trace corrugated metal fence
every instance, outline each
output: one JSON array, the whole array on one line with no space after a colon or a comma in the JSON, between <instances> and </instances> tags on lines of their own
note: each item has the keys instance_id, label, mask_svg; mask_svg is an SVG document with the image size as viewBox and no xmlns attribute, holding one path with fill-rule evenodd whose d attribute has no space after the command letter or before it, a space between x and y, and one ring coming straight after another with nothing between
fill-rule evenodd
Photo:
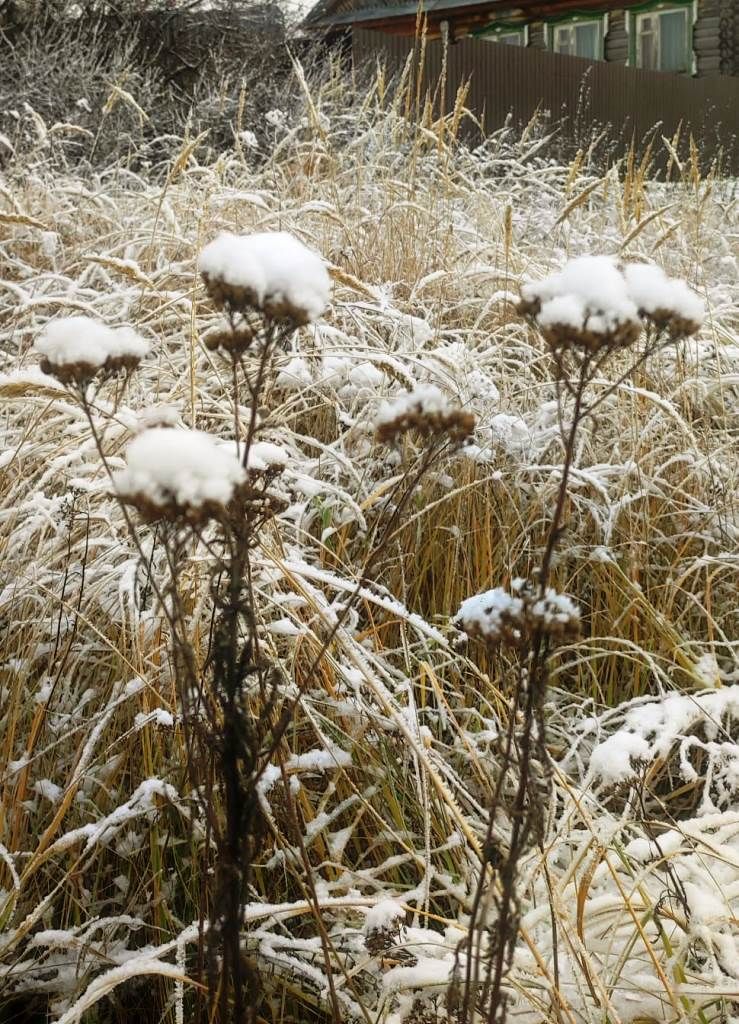
<instances>
[{"instance_id":1,"label":"corrugated metal fence","mask_svg":"<svg viewBox=\"0 0 739 1024\"><path fill-rule=\"evenodd\" d=\"M699 144L704 165L721 152L724 172L739 173L739 148L735 137L739 129L739 78L724 77L695 79L634 69L617 64L563 56L544 51L467 38L447 47L446 106L450 110L459 86L469 81L468 108L483 118L486 132L501 126L510 112L516 122L527 123L536 110L547 111L552 121L560 121L562 138L572 145L587 144L594 131L608 126L611 155L622 155L634 138L639 145L659 124L658 133L671 139L682 122L684 139L691 130ZM400 69L414 50L414 39L355 29L353 33L354 61L359 65L381 58L390 70ZM443 59L443 43L435 41L426 43L423 85L433 93L440 78Z\"/></svg>"}]
</instances>

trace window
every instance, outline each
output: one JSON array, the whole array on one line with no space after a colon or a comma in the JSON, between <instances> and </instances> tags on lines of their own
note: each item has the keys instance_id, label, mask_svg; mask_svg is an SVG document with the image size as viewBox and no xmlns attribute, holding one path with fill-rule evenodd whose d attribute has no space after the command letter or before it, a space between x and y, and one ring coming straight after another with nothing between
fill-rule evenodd
<instances>
[{"instance_id":1,"label":"window","mask_svg":"<svg viewBox=\"0 0 739 1024\"><path fill-rule=\"evenodd\" d=\"M528 42L526 25L519 28L506 26L499 26L496 28L492 28L483 33L480 37L486 40L516 46L526 46Z\"/></svg>"},{"instance_id":2,"label":"window","mask_svg":"<svg viewBox=\"0 0 739 1024\"><path fill-rule=\"evenodd\" d=\"M552 47L554 52L564 55L574 56L597 60L603 59L603 32L601 20L588 20L562 23L552 26Z\"/></svg>"},{"instance_id":3,"label":"window","mask_svg":"<svg viewBox=\"0 0 739 1024\"><path fill-rule=\"evenodd\" d=\"M691 70L692 58L691 50L692 20L692 9L686 6L678 8L657 8L651 11L635 15L635 62L637 67L650 70L681 72Z\"/></svg>"},{"instance_id":4,"label":"window","mask_svg":"<svg viewBox=\"0 0 739 1024\"><path fill-rule=\"evenodd\" d=\"M523 34L522 30L515 32L510 32L500 33L497 37L497 41L509 45L515 45L520 46L524 45Z\"/></svg>"}]
</instances>

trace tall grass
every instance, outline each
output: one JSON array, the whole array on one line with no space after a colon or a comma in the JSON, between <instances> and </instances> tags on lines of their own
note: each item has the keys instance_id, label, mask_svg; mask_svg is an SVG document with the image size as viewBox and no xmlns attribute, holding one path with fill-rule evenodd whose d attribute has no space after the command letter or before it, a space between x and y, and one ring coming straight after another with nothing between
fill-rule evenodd
<instances>
[{"instance_id":1,"label":"tall grass","mask_svg":"<svg viewBox=\"0 0 739 1024\"><path fill-rule=\"evenodd\" d=\"M46 173L43 157L0 178L0 297L2 428L2 698L0 742L0 1006L21 992L49 997L54 1020L184 1020L194 1006L199 934L213 858L198 793L191 789L166 636L82 416L36 367L30 344L47 319L76 311L134 325L153 342L156 353L130 384L107 438L114 467L146 406L175 403L183 424L226 434L233 414L230 381L200 340L216 320L196 275L195 254L219 230L289 229L331 261L335 299L325 322L299 333L269 382L263 411L292 458L285 478L290 502L254 554L264 643L306 693L276 758L287 777L262 794L271 832L245 911L245 950L264 976L263 1020L325 1020L329 1014L322 935L329 945L332 978L347 1020L446 1020L445 980L467 922L496 769L491 744L507 714L508 666L461 650L449 621L463 597L535 571L558 486L562 446L548 356L539 338L512 310L518 284L577 254L605 252L658 261L705 296L710 315L699 339L660 356L620 386L581 431L553 581L581 602L586 628L558 657L549 716L556 798L547 812L545 847L527 859L520 947L509 982L520 1020L728 1020L739 994L736 911L736 707L711 701L737 679L737 240L737 183L700 173L697 160L676 164L669 183L652 181L636 159L600 172L583 152L568 164L552 156L534 123L521 134L503 128L472 153L458 142L464 102L448 120L405 120L416 91L412 78L355 91L339 74L305 96L304 115L271 130L275 146L259 170L238 150L200 164L198 143L184 140L161 183L120 167L83 177ZM357 578L384 495L419 451L377 447L369 424L380 400L395 388L430 379L476 412L476 445L428 478L356 611L339 630L311 680L303 678ZM680 692L688 695L680 728L657 731L631 784L610 789L589 767L593 745ZM196 546L180 579L197 638L207 630L208 577ZM365 911L390 894L401 902L407 924L371 949L362 933ZM338 747L352 755L352 765L305 770L299 755ZM685 884L713 885L713 917L703 917ZM146 542L152 572L164 571L155 531ZM655 839L670 825L678 830L664 851Z\"/></svg>"}]
</instances>

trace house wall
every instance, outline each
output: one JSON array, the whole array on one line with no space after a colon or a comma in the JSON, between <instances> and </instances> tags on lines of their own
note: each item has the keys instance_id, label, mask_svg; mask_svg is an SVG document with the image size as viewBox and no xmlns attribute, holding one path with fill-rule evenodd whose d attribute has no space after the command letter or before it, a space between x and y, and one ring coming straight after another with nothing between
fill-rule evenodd
<instances>
[{"instance_id":1,"label":"house wall","mask_svg":"<svg viewBox=\"0 0 739 1024\"><path fill-rule=\"evenodd\" d=\"M529 45L538 49L547 49L544 22L535 22L529 25Z\"/></svg>"},{"instance_id":2,"label":"house wall","mask_svg":"<svg viewBox=\"0 0 739 1024\"><path fill-rule=\"evenodd\" d=\"M699 0L698 15L693 31L693 49L695 56L697 76L702 77L713 77L724 74L739 74L739 0ZM607 62L625 65L629 58L630 43L629 36L629 18L626 10L621 9L608 12L608 28L604 41L604 55ZM529 46L535 49L547 49L547 35L544 21L529 23ZM585 1L582 8L588 9Z\"/></svg>"},{"instance_id":3,"label":"house wall","mask_svg":"<svg viewBox=\"0 0 739 1024\"><path fill-rule=\"evenodd\" d=\"M721 0L699 0L698 16L693 29L693 48L696 59L698 76L709 77L720 74L720 66L721 62L719 28Z\"/></svg>"},{"instance_id":4,"label":"house wall","mask_svg":"<svg viewBox=\"0 0 739 1024\"><path fill-rule=\"evenodd\" d=\"M719 44L720 70L721 74L739 75L739 12L737 0L720 0L719 7Z\"/></svg>"},{"instance_id":5,"label":"house wall","mask_svg":"<svg viewBox=\"0 0 739 1024\"><path fill-rule=\"evenodd\" d=\"M693 28L693 70L698 77L709 78L726 75L739 76L739 0L696 0L697 15ZM540 18L545 10L565 14L569 10L586 11L598 6L601 15L609 2L615 5L608 12L608 25L604 41L604 61L611 64L624 65L628 63L632 46L629 30L633 19L628 11L642 6L644 0L620 0L627 6L615 7L619 0L582 0L581 4L571 0L565 5L556 0L549 0L549 5L539 6ZM351 6L360 11L370 5L387 7L388 18L379 17L376 24L373 18L369 29L412 38L415 33L416 21L404 11L403 18L391 16L392 8L404 3L407 9L407 0L323 0L329 3L334 13L340 13ZM483 4L473 18L462 3L456 10L449 9L448 18L452 26L453 39L461 40L485 30L488 19L495 18L494 7ZM528 22L529 49L548 50L547 22L541 20ZM439 39L439 18L445 4L442 0L436 7L435 20L429 20L429 39ZM524 24L525 7L512 15L516 23Z\"/></svg>"},{"instance_id":6,"label":"house wall","mask_svg":"<svg viewBox=\"0 0 739 1024\"><path fill-rule=\"evenodd\" d=\"M625 64L629 55L629 41L626 14L623 10L617 10L609 13L609 19L608 30L604 41L605 59L610 62Z\"/></svg>"}]
</instances>

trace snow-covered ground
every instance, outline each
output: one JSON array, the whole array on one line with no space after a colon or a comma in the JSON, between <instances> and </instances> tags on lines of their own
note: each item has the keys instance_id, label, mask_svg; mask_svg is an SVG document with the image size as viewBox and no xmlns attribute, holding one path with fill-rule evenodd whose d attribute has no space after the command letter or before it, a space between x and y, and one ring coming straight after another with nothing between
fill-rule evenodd
<instances>
[{"instance_id":1,"label":"snow-covered ground","mask_svg":"<svg viewBox=\"0 0 739 1024\"><path fill-rule=\"evenodd\" d=\"M164 187L122 169L87 178L47 176L42 165L0 180L0 435L3 641L0 688L0 982L19 992L48 992L58 1022L70 1023L123 982L168 994L180 1022L198 940L199 874L208 855L199 798L189 788L166 634L85 418L56 378L40 372L35 341L52 363L66 343L55 322L70 314L105 322L110 347L80 354L101 361L134 330L142 364L116 402L112 383L94 398L111 469L133 488L172 425L232 441L231 373L204 339L222 323L198 276L198 255L221 232L289 231L323 258L333 285L329 308L294 333L277 359L259 417L263 465L277 465L284 508L253 557L265 650L298 679L353 593L386 496L419 453L421 442L377 443L374 426L420 394L437 412L451 402L475 414L475 436L434 470L414 499L384 563L336 634L260 794L272 828L245 917L246 940L271 987L300 1005L326 1011L330 990L322 940L303 881L300 845L286 816L283 778L288 777L332 955L333 986L346 1019L401 1020L439 1013L465 930L485 829L510 662L461 645L453 620L463 600L533 574L562 463L561 419L546 346L512 307L521 286L557 271L574 255L608 255L657 265L686 280L706 304L707 318L696 339L672 347L619 382L581 431L555 573L558 588L578 601L583 631L555 659L549 713L553 792L543 847L526 858L520 942L510 979L512 1020L728 1022L739 1006L739 711L738 607L739 221L736 184L673 168L672 183L650 183L622 167L598 172L584 159L562 164L540 137L499 134L474 154L457 149L437 130L412 130L375 93L350 113L317 104L300 124L280 124L274 157L261 170L226 152L211 167L190 163ZM227 445L210 450L198 432L189 448L175 442L166 487L208 485L210 458L222 460L234 486L244 478ZM180 585L195 636L207 633L210 574L207 548L193 544ZM157 531L143 527L142 544L153 574L167 575ZM606 392L625 367L617 355L598 387Z\"/></svg>"}]
</instances>

